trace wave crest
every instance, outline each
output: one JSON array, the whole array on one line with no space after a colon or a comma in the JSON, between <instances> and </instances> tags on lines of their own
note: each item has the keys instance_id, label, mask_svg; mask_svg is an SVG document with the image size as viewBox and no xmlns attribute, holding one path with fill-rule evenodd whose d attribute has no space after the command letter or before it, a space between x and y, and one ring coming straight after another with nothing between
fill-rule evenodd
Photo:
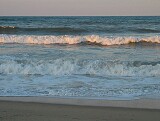
<instances>
[{"instance_id":1,"label":"wave crest","mask_svg":"<svg viewBox=\"0 0 160 121\"><path fill-rule=\"evenodd\" d=\"M19 27L11 26L0 26L0 29L14 29Z\"/></svg>"},{"instance_id":2,"label":"wave crest","mask_svg":"<svg viewBox=\"0 0 160 121\"><path fill-rule=\"evenodd\" d=\"M13 74L32 75L60 75L58 76L69 75L77 74L88 75L107 76L160 76L160 63L158 62L151 64L153 63L147 63L127 62L113 62L98 60L94 60L85 61L73 59L66 59L68 60L62 59L55 59L57 60L47 61L49 62L43 61L34 61L28 60L27 62L25 61L10 60L6 61L1 61L0 68L0 73L3 74ZM137 63L136 65L134 64Z\"/></svg>"},{"instance_id":3,"label":"wave crest","mask_svg":"<svg viewBox=\"0 0 160 121\"><path fill-rule=\"evenodd\" d=\"M145 38L135 37L114 37L100 36L96 35L80 36L71 36L67 35L61 36L37 36L31 35L33 36L25 35L0 35L0 43L11 43L28 44L71 44L88 43L99 44L104 46L113 45L122 45L132 43L146 42L149 43L156 43L160 44L160 38L159 36L143 37Z\"/></svg>"}]
</instances>

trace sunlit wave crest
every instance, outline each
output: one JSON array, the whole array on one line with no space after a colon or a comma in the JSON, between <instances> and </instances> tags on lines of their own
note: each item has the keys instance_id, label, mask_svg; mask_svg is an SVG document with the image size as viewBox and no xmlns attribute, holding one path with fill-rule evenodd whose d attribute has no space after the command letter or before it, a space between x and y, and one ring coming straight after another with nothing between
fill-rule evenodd
<instances>
[{"instance_id":1,"label":"sunlit wave crest","mask_svg":"<svg viewBox=\"0 0 160 121\"><path fill-rule=\"evenodd\" d=\"M123 45L131 43L147 42L148 43L156 43L160 44L160 38L159 36L141 37L136 37L132 36L128 37L111 37L95 35L79 36L71 36L67 35L59 36L44 36L26 35L0 35L0 43L11 43L28 44L75 44L86 43L97 44L105 46L114 45Z\"/></svg>"}]
</instances>

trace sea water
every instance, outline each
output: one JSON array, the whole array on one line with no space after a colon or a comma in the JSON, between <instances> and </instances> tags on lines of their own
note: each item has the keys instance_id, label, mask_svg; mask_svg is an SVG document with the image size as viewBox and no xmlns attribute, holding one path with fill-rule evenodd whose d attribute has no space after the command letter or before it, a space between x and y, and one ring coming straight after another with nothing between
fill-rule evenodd
<instances>
[{"instance_id":1,"label":"sea water","mask_svg":"<svg viewBox=\"0 0 160 121\"><path fill-rule=\"evenodd\" d=\"M129 99L146 98L150 97L155 98L160 97L160 17L127 17L122 17L0 17L0 96L36 96L85 97L94 98L117 99Z\"/></svg>"}]
</instances>

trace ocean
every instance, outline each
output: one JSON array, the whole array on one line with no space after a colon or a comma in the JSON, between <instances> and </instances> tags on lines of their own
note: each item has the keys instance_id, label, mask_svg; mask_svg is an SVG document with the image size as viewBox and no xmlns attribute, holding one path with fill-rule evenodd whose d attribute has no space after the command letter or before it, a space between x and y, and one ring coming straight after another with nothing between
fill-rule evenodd
<instances>
[{"instance_id":1,"label":"ocean","mask_svg":"<svg viewBox=\"0 0 160 121\"><path fill-rule=\"evenodd\" d=\"M128 100L143 98L160 98L160 16L97 16L91 17L87 16L75 17L71 16L43 17L34 17L30 16L26 17L2 16L0 18L0 96L32 96L65 97L81 97L92 98L117 99L124 99Z\"/></svg>"}]
</instances>

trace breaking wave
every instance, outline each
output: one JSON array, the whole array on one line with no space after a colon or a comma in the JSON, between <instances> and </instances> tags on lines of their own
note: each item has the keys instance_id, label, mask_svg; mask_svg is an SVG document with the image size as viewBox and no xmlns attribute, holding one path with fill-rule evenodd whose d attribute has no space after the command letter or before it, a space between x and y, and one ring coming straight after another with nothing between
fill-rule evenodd
<instances>
[{"instance_id":1,"label":"breaking wave","mask_svg":"<svg viewBox=\"0 0 160 121\"><path fill-rule=\"evenodd\" d=\"M111 37L95 35L79 36L71 36L67 35L61 36L37 36L31 35L33 36L25 35L0 35L0 43L5 43L3 44L10 43L28 44L75 44L86 43L97 44L105 46L112 45L122 45L132 43L139 43L143 42L150 43L156 43L160 44L160 38L159 36L143 37Z\"/></svg>"},{"instance_id":2,"label":"breaking wave","mask_svg":"<svg viewBox=\"0 0 160 121\"><path fill-rule=\"evenodd\" d=\"M69 59L58 59L54 60L46 60L48 61L38 60L35 61L31 60L24 60L26 61L20 60L1 60L0 63L0 73L3 74L13 74L32 75L57 75L57 76L78 74L87 75L106 76L160 76L160 62L134 62L120 62L114 61L94 60L87 60Z\"/></svg>"},{"instance_id":3,"label":"breaking wave","mask_svg":"<svg viewBox=\"0 0 160 121\"><path fill-rule=\"evenodd\" d=\"M0 26L0 29L5 29L14 28L12 29L17 28L19 27L11 26Z\"/></svg>"}]
</instances>

